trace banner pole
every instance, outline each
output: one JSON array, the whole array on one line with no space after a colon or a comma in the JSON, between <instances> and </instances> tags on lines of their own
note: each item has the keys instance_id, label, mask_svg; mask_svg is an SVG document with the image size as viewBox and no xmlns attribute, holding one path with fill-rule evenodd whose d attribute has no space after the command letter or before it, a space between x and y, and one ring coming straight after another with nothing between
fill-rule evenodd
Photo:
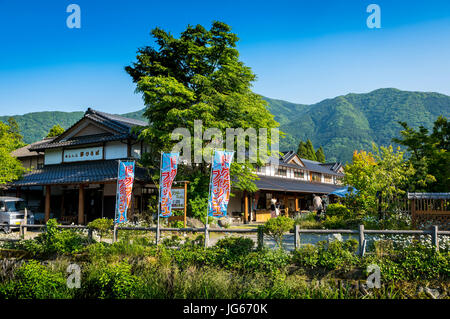
<instances>
[{"instance_id":1,"label":"banner pole","mask_svg":"<svg viewBox=\"0 0 450 319\"><path fill-rule=\"evenodd\" d=\"M206 211L205 228L205 230L208 226L208 215L209 205L211 194L211 183L212 179L213 165L215 150L216 149L213 149L213 153L211 157L211 163L210 180L209 184L208 199L208 203ZM205 236L205 240L206 242L206 238ZM206 233L205 234L206 236Z\"/></svg>"},{"instance_id":2,"label":"banner pole","mask_svg":"<svg viewBox=\"0 0 450 319\"><path fill-rule=\"evenodd\" d=\"M161 172L162 160L163 152L161 152L160 161L160 176L158 188L158 212L157 223L156 242L157 246L159 244L160 230L160 205L161 193L160 195L161 189Z\"/></svg>"},{"instance_id":3,"label":"banner pole","mask_svg":"<svg viewBox=\"0 0 450 319\"><path fill-rule=\"evenodd\" d=\"M117 179L116 186L116 198L115 213L113 226L115 226L118 217L117 215L118 209L118 205L117 196L119 188L119 180L120 168L121 160L119 160L118 163Z\"/></svg>"}]
</instances>

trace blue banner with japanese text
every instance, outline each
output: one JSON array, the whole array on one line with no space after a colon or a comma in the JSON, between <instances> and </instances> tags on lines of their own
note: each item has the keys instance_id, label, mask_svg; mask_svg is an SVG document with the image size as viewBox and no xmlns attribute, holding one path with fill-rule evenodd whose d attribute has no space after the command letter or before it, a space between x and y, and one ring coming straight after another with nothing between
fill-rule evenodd
<instances>
[{"instance_id":1,"label":"blue banner with japanese text","mask_svg":"<svg viewBox=\"0 0 450 319\"><path fill-rule=\"evenodd\" d=\"M171 187L177 173L177 166L179 157L179 153L162 153L161 164L160 187L160 200L159 198L160 205L160 217L170 217L172 213L172 201L173 203Z\"/></svg>"},{"instance_id":2,"label":"blue banner with japanese text","mask_svg":"<svg viewBox=\"0 0 450 319\"><path fill-rule=\"evenodd\" d=\"M116 200L115 223L122 223L127 221L127 211L130 206L131 200L132 190L134 179L135 161L119 161L118 173L117 186L116 196Z\"/></svg>"},{"instance_id":3,"label":"blue banner with japanese text","mask_svg":"<svg viewBox=\"0 0 450 319\"><path fill-rule=\"evenodd\" d=\"M231 187L230 178L230 168L234 153L234 151L220 151L214 150L211 172L210 190L208 204L208 216L215 217L222 217L227 215L227 208L230 196Z\"/></svg>"}]
</instances>

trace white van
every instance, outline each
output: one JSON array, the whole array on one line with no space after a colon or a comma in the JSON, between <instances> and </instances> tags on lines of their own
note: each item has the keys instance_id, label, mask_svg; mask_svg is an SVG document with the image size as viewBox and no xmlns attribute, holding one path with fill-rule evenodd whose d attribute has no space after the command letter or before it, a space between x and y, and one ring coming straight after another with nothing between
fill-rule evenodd
<instances>
[{"instance_id":1,"label":"white van","mask_svg":"<svg viewBox=\"0 0 450 319\"><path fill-rule=\"evenodd\" d=\"M8 232L12 229L18 229L23 221L24 219L25 209L27 206L26 201L20 198L12 197L0 197L0 229L3 229L3 231ZM34 216L31 211L27 209L27 224L34 224Z\"/></svg>"}]
</instances>

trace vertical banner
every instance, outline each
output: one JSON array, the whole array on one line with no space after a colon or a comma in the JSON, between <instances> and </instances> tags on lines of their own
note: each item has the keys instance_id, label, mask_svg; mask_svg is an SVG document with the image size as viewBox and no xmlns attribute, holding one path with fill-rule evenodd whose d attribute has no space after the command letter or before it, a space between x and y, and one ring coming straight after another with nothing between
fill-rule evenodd
<instances>
[{"instance_id":1,"label":"vertical banner","mask_svg":"<svg viewBox=\"0 0 450 319\"><path fill-rule=\"evenodd\" d=\"M130 205L134 179L135 161L119 161L118 173L117 184L116 201L115 222L118 223L122 223L127 221L127 210Z\"/></svg>"},{"instance_id":2,"label":"vertical banner","mask_svg":"<svg viewBox=\"0 0 450 319\"><path fill-rule=\"evenodd\" d=\"M210 190L208 204L208 216L215 217L222 217L227 215L227 208L229 200L231 188L230 179L230 168L234 153L234 151L216 151L215 149L212 163L211 172Z\"/></svg>"},{"instance_id":3,"label":"vertical banner","mask_svg":"<svg viewBox=\"0 0 450 319\"><path fill-rule=\"evenodd\" d=\"M172 203L173 201L171 187L177 173L177 165L179 157L179 153L163 153L161 160L160 188L160 217L170 217L172 209Z\"/></svg>"}]
</instances>

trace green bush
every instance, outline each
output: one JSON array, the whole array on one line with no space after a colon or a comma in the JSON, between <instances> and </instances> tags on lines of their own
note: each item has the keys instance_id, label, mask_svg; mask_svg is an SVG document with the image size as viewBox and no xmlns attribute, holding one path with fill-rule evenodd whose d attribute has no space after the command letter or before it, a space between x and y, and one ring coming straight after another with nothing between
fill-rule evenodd
<instances>
[{"instance_id":1,"label":"green bush","mask_svg":"<svg viewBox=\"0 0 450 319\"><path fill-rule=\"evenodd\" d=\"M345 206L341 204L330 204L329 206L328 204L326 211L326 215L331 217L332 216L337 216L345 218L349 218L350 216L350 210Z\"/></svg>"},{"instance_id":2,"label":"green bush","mask_svg":"<svg viewBox=\"0 0 450 319\"><path fill-rule=\"evenodd\" d=\"M323 227L321 222L316 220L315 218L316 214L313 212L309 212L311 213L302 214L297 216L294 220L294 225L299 225L300 229L322 229Z\"/></svg>"},{"instance_id":3,"label":"green bush","mask_svg":"<svg viewBox=\"0 0 450 319\"><path fill-rule=\"evenodd\" d=\"M132 274L131 266L126 259L116 264L106 264L93 265L82 284L81 290L78 293L83 297L92 298L99 298L103 299L108 298L118 299L133 298L139 289L139 282L138 277Z\"/></svg>"},{"instance_id":4,"label":"green bush","mask_svg":"<svg viewBox=\"0 0 450 319\"><path fill-rule=\"evenodd\" d=\"M294 220L290 218L283 216L277 216L279 217L269 219L264 225L264 233L273 238L280 249L282 245L283 234L287 232L293 228L294 224Z\"/></svg>"},{"instance_id":5,"label":"green bush","mask_svg":"<svg viewBox=\"0 0 450 319\"><path fill-rule=\"evenodd\" d=\"M84 249L84 247L89 243L87 237L80 234L76 230L61 229L63 230L57 228L57 223L55 219L51 219L47 222L47 226L45 232L39 235L34 239L25 240L20 242L16 245L18 249L23 249L29 252L34 256L45 256L57 253L62 254L71 254L76 253Z\"/></svg>"},{"instance_id":6,"label":"green bush","mask_svg":"<svg viewBox=\"0 0 450 319\"><path fill-rule=\"evenodd\" d=\"M29 299L49 299L70 298L71 294L66 284L66 281L62 274L57 272L52 272L35 260L31 260L20 267L16 270L14 279L15 280L3 285L3 288L0 288L0 298Z\"/></svg>"},{"instance_id":7,"label":"green bush","mask_svg":"<svg viewBox=\"0 0 450 319\"><path fill-rule=\"evenodd\" d=\"M113 228L114 224L114 223L113 219L102 218L98 218L89 223L88 223L87 227L93 230L99 231L98 232L100 237L100 241L105 234Z\"/></svg>"},{"instance_id":8,"label":"green bush","mask_svg":"<svg viewBox=\"0 0 450 319\"><path fill-rule=\"evenodd\" d=\"M356 240L351 239L347 241L343 242L337 240L330 242L321 241L315 246L311 245L307 245L296 250L293 254L293 260L297 265L310 268L323 267L330 270L341 269L347 269L357 265L359 262L359 258L355 255L358 244Z\"/></svg>"},{"instance_id":9,"label":"green bush","mask_svg":"<svg viewBox=\"0 0 450 319\"><path fill-rule=\"evenodd\" d=\"M253 240L249 238L241 237L228 237L221 239L217 242L215 246L219 248L225 249L228 253L228 255L235 256L240 256L245 255L249 253L253 250L254 244Z\"/></svg>"}]
</instances>

